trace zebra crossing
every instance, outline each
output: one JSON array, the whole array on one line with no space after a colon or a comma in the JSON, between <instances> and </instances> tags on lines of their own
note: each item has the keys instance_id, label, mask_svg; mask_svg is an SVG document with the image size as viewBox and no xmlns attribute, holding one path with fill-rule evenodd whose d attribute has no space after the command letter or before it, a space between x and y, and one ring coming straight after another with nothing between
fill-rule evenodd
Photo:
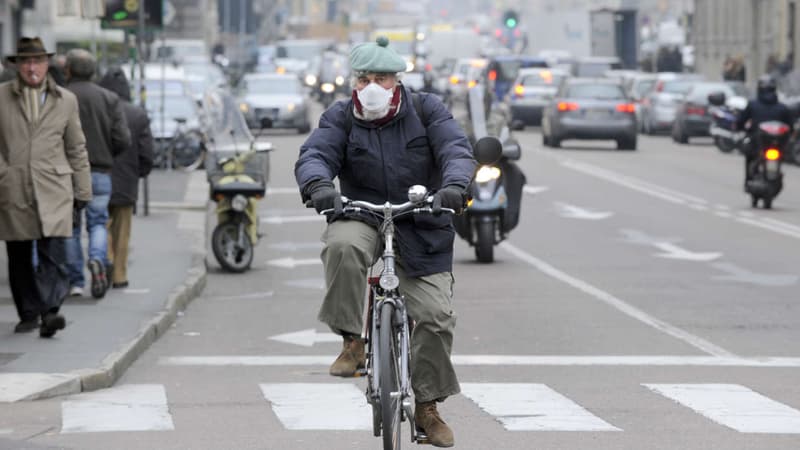
<instances>
[{"instance_id":1,"label":"zebra crossing","mask_svg":"<svg viewBox=\"0 0 800 450\"><path fill-rule=\"evenodd\" d=\"M575 401L544 384L530 383L462 383L462 395L471 400L488 419L497 421L509 432L567 431L578 432L626 432L622 428L598 416ZM739 384L642 384L634 387L671 400L698 414L698 419L742 433L779 434L800 434L800 411ZM71 396L62 402L62 433L84 433L108 431L169 431L175 429L169 406L169 392L163 384L125 384L108 389ZM372 430L372 413L364 398L363 388L355 382L334 383L260 383L257 387L277 418L286 430L344 431L351 430Z\"/></svg>"}]
</instances>

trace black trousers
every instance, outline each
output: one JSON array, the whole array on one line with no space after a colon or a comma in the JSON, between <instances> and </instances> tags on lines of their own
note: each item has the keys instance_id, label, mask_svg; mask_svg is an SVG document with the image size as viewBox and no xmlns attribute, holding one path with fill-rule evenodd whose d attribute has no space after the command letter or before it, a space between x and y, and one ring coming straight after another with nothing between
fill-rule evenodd
<instances>
[{"instance_id":1,"label":"black trousers","mask_svg":"<svg viewBox=\"0 0 800 450\"><path fill-rule=\"evenodd\" d=\"M66 262L66 238L44 238L37 241L6 241L6 247L8 258L9 281L12 294L20 320L32 320L47 313L57 313L69 291L69 283ZM37 264L35 267L33 257L34 243L36 243Z\"/></svg>"}]
</instances>

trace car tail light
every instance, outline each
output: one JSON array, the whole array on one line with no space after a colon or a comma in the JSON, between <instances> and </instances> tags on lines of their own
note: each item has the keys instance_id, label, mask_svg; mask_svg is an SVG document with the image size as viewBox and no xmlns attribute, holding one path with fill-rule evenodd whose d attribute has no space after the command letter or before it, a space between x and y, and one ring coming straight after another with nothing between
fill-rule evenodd
<instances>
[{"instance_id":1,"label":"car tail light","mask_svg":"<svg viewBox=\"0 0 800 450\"><path fill-rule=\"evenodd\" d=\"M495 28L495 37L499 38L501 37L503 33L501 29L497 28L496 30Z\"/></svg>"},{"instance_id":2,"label":"car tail light","mask_svg":"<svg viewBox=\"0 0 800 450\"><path fill-rule=\"evenodd\" d=\"M490 70L488 74L488 79L491 81L495 81L497 78L497 71L495 70Z\"/></svg>"},{"instance_id":3,"label":"car tail light","mask_svg":"<svg viewBox=\"0 0 800 450\"><path fill-rule=\"evenodd\" d=\"M776 161L780 159L781 157L781 151L775 148L770 148L765 151L765 155L766 159L772 161Z\"/></svg>"},{"instance_id":4,"label":"car tail light","mask_svg":"<svg viewBox=\"0 0 800 450\"><path fill-rule=\"evenodd\" d=\"M523 86L519 84L514 87L514 93L515 93L517 97L522 97L524 94L525 90Z\"/></svg>"},{"instance_id":5,"label":"car tail light","mask_svg":"<svg viewBox=\"0 0 800 450\"><path fill-rule=\"evenodd\" d=\"M685 108L685 111L687 115L694 115L703 116L707 113L705 107L691 104L687 104Z\"/></svg>"},{"instance_id":6,"label":"car tail light","mask_svg":"<svg viewBox=\"0 0 800 450\"><path fill-rule=\"evenodd\" d=\"M567 111L574 111L578 109L578 104L573 102L559 102L557 105L557 109L562 112Z\"/></svg>"},{"instance_id":7,"label":"car tail light","mask_svg":"<svg viewBox=\"0 0 800 450\"><path fill-rule=\"evenodd\" d=\"M616 110L619 112L632 114L635 113L635 105L631 103L623 103L625 104L620 104L616 105Z\"/></svg>"},{"instance_id":8,"label":"car tail light","mask_svg":"<svg viewBox=\"0 0 800 450\"><path fill-rule=\"evenodd\" d=\"M452 76L451 76L449 80L451 84L455 85L459 84L460 79L459 78L458 76L454 75Z\"/></svg>"}]
</instances>

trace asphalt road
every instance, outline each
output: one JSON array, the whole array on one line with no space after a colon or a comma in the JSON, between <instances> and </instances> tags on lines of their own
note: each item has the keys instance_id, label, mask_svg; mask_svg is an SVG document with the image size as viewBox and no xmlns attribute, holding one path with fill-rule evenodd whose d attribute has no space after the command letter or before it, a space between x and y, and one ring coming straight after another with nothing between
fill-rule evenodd
<instances>
[{"instance_id":1,"label":"asphalt road","mask_svg":"<svg viewBox=\"0 0 800 450\"><path fill-rule=\"evenodd\" d=\"M495 264L476 264L472 248L457 240L455 261L457 326L454 354L464 394L451 398L439 409L455 431L457 449L800 449L800 268L800 170L786 166L785 188L771 211L752 210L742 188L742 159L720 153L705 140L679 147L667 137L640 137L637 152L617 152L611 143L566 142L563 150L542 149L539 132L531 128L517 134L524 152L519 163L528 177L520 224L497 250ZM364 380L330 379L326 371L341 346L315 318L323 287L319 237L325 224L299 203L292 168L304 136L272 132L272 189L260 207L265 236L259 244L253 270L243 275L223 274L212 263L205 292L165 336L135 363L112 390L17 405L12 422L0 424L0 448L5 434L30 436L30 448L131 449L364 449L381 447L369 429L369 415L363 396Z\"/></svg>"}]
</instances>

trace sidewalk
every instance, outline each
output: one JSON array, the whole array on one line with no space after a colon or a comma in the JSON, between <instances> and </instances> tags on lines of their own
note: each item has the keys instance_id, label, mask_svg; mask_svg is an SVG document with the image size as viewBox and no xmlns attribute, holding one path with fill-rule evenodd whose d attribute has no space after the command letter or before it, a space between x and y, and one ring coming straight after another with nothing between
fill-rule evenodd
<instances>
[{"instance_id":1,"label":"sidewalk","mask_svg":"<svg viewBox=\"0 0 800 450\"><path fill-rule=\"evenodd\" d=\"M61 310L67 320L67 327L51 339L40 339L38 332L15 334L13 329L18 320L8 284L7 256L4 246L0 252L0 402L31 400L110 387L139 355L171 325L180 311L201 292L205 285L205 233L206 225L205 202L207 195L204 172L189 173L157 171L150 176L150 215L142 216L141 199L138 215L134 215L128 276L130 284L129 289L110 289L102 300L93 299L86 288L85 297L68 297Z\"/></svg>"}]
</instances>

